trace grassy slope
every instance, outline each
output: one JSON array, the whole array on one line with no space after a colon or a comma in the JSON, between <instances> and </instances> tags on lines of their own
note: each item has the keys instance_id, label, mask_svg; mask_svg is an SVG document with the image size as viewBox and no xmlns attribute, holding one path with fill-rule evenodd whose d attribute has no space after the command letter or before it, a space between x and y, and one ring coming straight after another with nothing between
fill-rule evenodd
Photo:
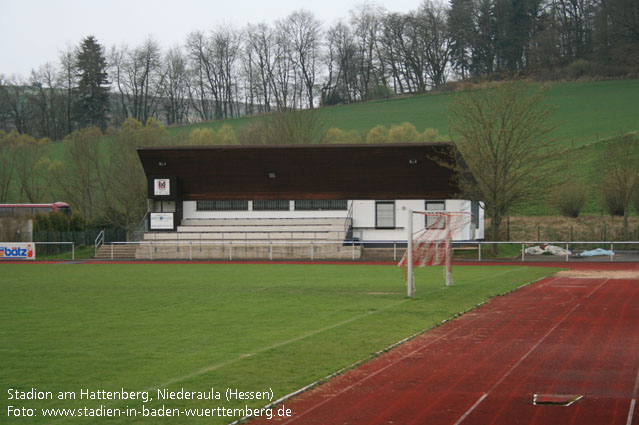
<instances>
[{"instance_id":1,"label":"grassy slope","mask_svg":"<svg viewBox=\"0 0 639 425\"><path fill-rule=\"evenodd\" d=\"M2 265L4 278L0 283L0 333L2 337L0 387L52 391L77 391L81 388L113 390L147 390L157 387L194 390L238 388L247 392L273 388L277 398L363 358L415 332L430 327L493 296L549 274L553 270L534 267L455 267L455 285L446 289L442 284L442 270L439 266L416 270L417 296L413 301L406 298L400 270L393 266L208 265ZM147 407L209 407L213 404L228 407L243 407L245 403L154 401ZM61 407L100 406L98 401L14 402L16 406ZM101 420L100 423L148 423L141 420ZM189 420L188 423L229 423L225 420ZM138 403L110 402L107 407L122 407ZM153 423L186 423L182 420L165 419ZM256 407L265 404L259 401L248 404ZM6 398L1 416L6 415ZM77 419L74 423L94 423Z\"/></svg>"},{"instance_id":2,"label":"grassy slope","mask_svg":"<svg viewBox=\"0 0 639 425\"><path fill-rule=\"evenodd\" d=\"M555 108L554 120L557 127L555 135L562 146L569 147L576 147L625 132L639 129L639 80L553 83L548 94L548 100ZM448 134L448 124L446 113L448 105L456 94L452 93L437 93L323 108L319 111L325 115L328 125L347 130L365 131L379 124L389 126L408 121L415 125L420 132L429 127L439 130L441 134ZM226 123L238 128L249 124L251 118L244 118L195 125L171 128L170 130L175 136L187 134L192 128L206 126L217 128Z\"/></svg>"}]
</instances>

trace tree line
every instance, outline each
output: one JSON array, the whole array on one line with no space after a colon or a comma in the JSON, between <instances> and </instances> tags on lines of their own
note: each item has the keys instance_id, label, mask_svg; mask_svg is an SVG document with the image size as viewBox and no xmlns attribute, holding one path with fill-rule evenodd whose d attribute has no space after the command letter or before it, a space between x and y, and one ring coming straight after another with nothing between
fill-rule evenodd
<instances>
[{"instance_id":1,"label":"tree line","mask_svg":"<svg viewBox=\"0 0 639 425\"><path fill-rule=\"evenodd\" d=\"M634 0L452 0L447 3L425 0L415 9L407 13L392 13L373 3L363 5L350 11L349 16L325 26L310 11L298 10L273 23L249 24L242 28L221 26L208 31L193 31L181 45L164 49L151 36L139 46L103 46L91 35L74 47L62 52L57 63L47 63L33 70L29 76L0 76L0 129L59 140L76 130L94 125L104 130L109 125L119 126L129 117L145 123L150 117L169 125L236 117L242 115L362 101L405 93L417 93L445 86L448 81L462 79L498 79L513 75L532 75L543 79L576 78L584 75L615 76L635 75L639 59L639 3Z\"/></svg>"}]
</instances>

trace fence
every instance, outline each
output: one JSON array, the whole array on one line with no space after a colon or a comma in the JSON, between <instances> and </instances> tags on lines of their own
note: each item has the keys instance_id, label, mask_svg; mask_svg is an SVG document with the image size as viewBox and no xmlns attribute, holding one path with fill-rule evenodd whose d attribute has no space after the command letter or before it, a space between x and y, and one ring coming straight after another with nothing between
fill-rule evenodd
<instances>
[{"instance_id":1,"label":"fence","mask_svg":"<svg viewBox=\"0 0 639 425\"><path fill-rule=\"evenodd\" d=\"M628 241L639 240L639 217L629 217L628 226L624 231L623 217L580 217L576 218L554 217L510 217L502 221L499 240L504 241L542 241L546 240L563 241ZM485 227L488 236L491 222L487 218Z\"/></svg>"},{"instance_id":2,"label":"fence","mask_svg":"<svg viewBox=\"0 0 639 425\"><path fill-rule=\"evenodd\" d=\"M178 259L185 260L210 259L231 260L247 260L251 259L272 260L361 260L372 261L376 260L399 261L404 253L407 244L402 241L363 241L329 242L324 241L302 242L234 241L224 242L198 241L180 242L145 241L141 242L112 242L106 259L114 259L118 251L117 246L136 246L135 259L146 260ZM454 260L479 261L617 261L639 261L639 241L519 241L507 242L471 241L469 242L455 242ZM548 251L540 255L527 254L526 249L532 247L557 247L560 255L552 255ZM588 258L584 254L598 249L609 252Z\"/></svg>"},{"instance_id":3,"label":"fence","mask_svg":"<svg viewBox=\"0 0 639 425\"><path fill-rule=\"evenodd\" d=\"M93 246L96 237L103 229L90 229L83 231L66 232L54 231L33 231L33 241L43 246L38 251L44 255L52 255L66 252L64 244L59 244L59 242L73 243L77 246ZM105 229L105 237L106 241L126 241L127 233L125 229Z\"/></svg>"}]
</instances>

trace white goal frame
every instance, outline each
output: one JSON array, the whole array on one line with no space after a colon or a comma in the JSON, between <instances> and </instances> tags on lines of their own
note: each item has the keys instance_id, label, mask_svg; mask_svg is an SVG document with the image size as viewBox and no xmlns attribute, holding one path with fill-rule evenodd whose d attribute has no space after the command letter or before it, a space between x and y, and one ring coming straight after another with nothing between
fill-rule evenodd
<instances>
[{"instance_id":1,"label":"white goal frame","mask_svg":"<svg viewBox=\"0 0 639 425\"><path fill-rule=\"evenodd\" d=\"M417 213L426 217L430 216L445 217L445 237L442 239L434 239L431 241L436 241L436 247L441 243L445 244L445 257L444 261L446 286L450 286L453 284L452 269L452 246L454 233L466 223L462 222L453 228L451 226L451 216L457 216L468 217L468 223L472 223L472 214L468 212L434 211L417 211L410 209L407 212L407 240L406 263L407 271L406 275L407 285L407 296L413 298L415 293L414 276L414 261L413 257L414 247L413 214Z\"/></svg>"}]
</instances>

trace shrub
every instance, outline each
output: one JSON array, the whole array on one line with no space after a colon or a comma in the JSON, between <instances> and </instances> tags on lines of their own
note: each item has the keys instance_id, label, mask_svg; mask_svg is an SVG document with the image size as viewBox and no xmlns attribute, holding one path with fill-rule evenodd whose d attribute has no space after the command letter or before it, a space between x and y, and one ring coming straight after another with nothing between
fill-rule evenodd
<instances>
[{"instance_id":1,"label":"shrub","mask_svg":"<svg viewBox=\"0 0 639 425\"><path fill-rule=\"evenodd\" d=\"M439 133L439 131L435 129L431 128L427 128L422 134L421 137L421 141L426 142L440 142L445 140Z\"/></svg>"},{"instance_id":2,"label":"shrub","mask_svg":"<svg viewBox=\"0 0 639 425\"><path fill-rule=\"evenodd\" d=\"M585 204L587 197L588 189L585 183L579 180L569 180L552 191L550 195L550 202L563 216L576 218Z\"/></svg>"},{"instance_id":3,"label":"shrub","mask_svg":"<svg viewBox=\"0 0 639 425\"><path fill-rule=\"evenodd\" d=\"M370 144L383 143L387 143L389 139L389 132L388 128L382 125L377 125L369 130L366 136L366 142Z\"/></svg>"},{"instance_id":4,"label":"shrub","mask_svg":"<svg viewBox=\"0 0 639 425\"><path fill-rule=\"evenodd\" d=\"M343 130L335 127L330 127L323 136L321 143L326 144L333 144L342 143L345 138L345 134Z\"/></svg>"},{"instance_id":5,"label":"shrub","mask_svg":"<svg viewBox=\"0 0 639 425\"><path fill-rule=\"evenodd\" d=\"M614 216L623 216L627 205L625 204L624 195L617 184L616 179L613 173L608 173L603 178L601 184L601 192L604 204L609 213Z\"/></svg>"},{"instance_id":6,"label":"shrub","mask_svg":"<svg viewBox=\"0 0 639 425\"><path fill-rule=\"evenodd\" d=\"M568 77L573 79L577 79L588 74L590 70L590 63L586 60L582 59L578 59L569 64L566 68L566 72Z\"/></svg>"},{"instance_id":7,"label":"shrub","mask_svg":"<svg viewBox=\"0 0 639 425\"><path fill-rule=\"evenodd\" d=\"M360 134L357 130L353 130L345 131L335 127L330 127L325 133L322 137L321 143L326 144L357 144L362 142L362 138Z\"/></svg>"},{"instance_id":8,"label":"shrub","mask_svg":"<svg viewBox=\"0 0 639 425\"><path fill-rule=\"evenodd\" d=\"M229 124L224 124L217 132L217 143L224 145L233 145L238 144L238 139L234 130Z\"/></svg>"},{"instance_id":9,"label":"shrub","mask_svg":"<svg viewBox=\"0 0 639 425\"><path fill-rule=\"evenodd\" d=\"M215 143L215 134L213 130L209 128L194 128L190 133L187 140L187 145L211 145Z\"/></svg>"},{"instance_id":10,"label":"shrub","mask_svg":"<svg viewBox=\"0 0 639 425\"><path fill-rule=\"evenodd\" d=\"M414 125L408 122L405 122L399 125L394 125L390 127L388 140L392 143L405 143L416 142L420 140L420 136L416 129Z\"/></svg>"}]
</instances>

